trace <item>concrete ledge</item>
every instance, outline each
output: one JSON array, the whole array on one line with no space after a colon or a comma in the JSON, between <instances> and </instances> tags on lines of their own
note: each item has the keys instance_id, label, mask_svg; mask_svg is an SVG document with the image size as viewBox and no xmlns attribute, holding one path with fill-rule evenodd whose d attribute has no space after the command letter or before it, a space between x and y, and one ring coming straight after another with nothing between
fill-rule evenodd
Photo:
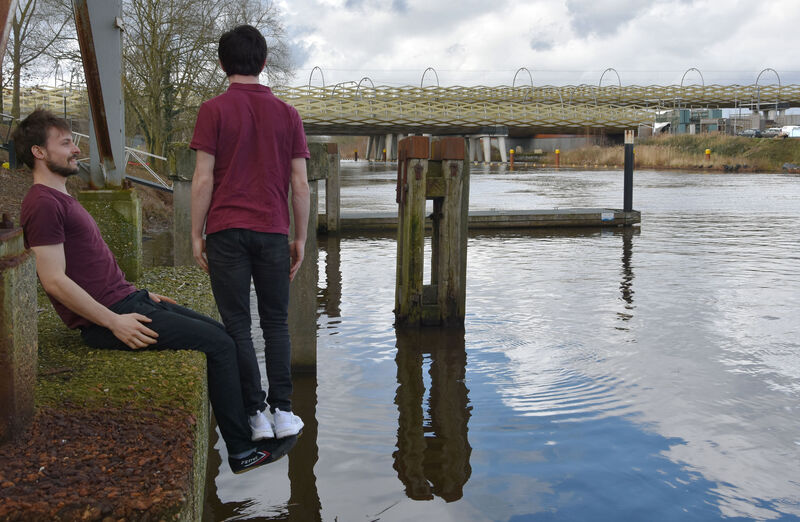
<instances>
[{"instance_id":1,"label":"concrete ledge","mask_svg":"<svg viewBox=\"0 0 800 522\"><path fill-rule=\"evenodd\" d=\"M582 209L567 208L563 209L492 211L469 211L469 230L492 229L514 229L576 227L615 227L640 223L641 215L639 211L626 212L618 209ZM397 213L350 213L341 215L341 231L397 230ZM426 218L426 228L430 228L431 220ZM320 218L319 222L324 222L324 218Z\"/></svg>"},{"instance_id":2,"label":"concrete ledge","mask_svg":"<svg viewBox=\"0 0 800 522\"><path fill-rule=\"evenodd\" d=\"M0 519L41 520L102 520L106 518L133 520L201 520L204 497L209 412L204 354L190 351L145 351L137 352L93 350L82 344L79 334L64 327L41 289L39 293L39 366L36 393L36 416L27 434L17 442L0 445ZM207 276L197 268L167 267L147 271L137 285L174 298L180 303L213 317L217 315Z\"/></svg>"}]
</instances>

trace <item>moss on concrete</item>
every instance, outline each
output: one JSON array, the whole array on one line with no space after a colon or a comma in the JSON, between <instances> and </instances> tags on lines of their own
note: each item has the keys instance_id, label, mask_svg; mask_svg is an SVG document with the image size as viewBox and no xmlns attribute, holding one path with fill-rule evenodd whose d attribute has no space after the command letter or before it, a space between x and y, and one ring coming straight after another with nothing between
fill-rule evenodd
<instances>
[{"instance_id":1,"label":"moss on concrete","mask_svg":"<svg viewBox=\"0 0 800 522\"><path fill-rule=\"evenodd\" d=\"M93 216L99 227L104 239L115 256L127 279L131 281L137 281L142 273L142 217L141 204L133 188L122 190L90 190L80 192L78 198L82 205Z\"/></svg>"},{"instance_id":2,"label":"moss on concrete","mask_svg":"<svg viewBox=\"0 0 800 522\"><path fill-rule=\"evenodd\" d=\"M193 484L186 484L186 503L179 518L185 520L198 520L202 512L208 437L208 408L205 355L189 350L135 351L95 350L83 345L79 333L65 328L44 294L40 289L39 296L39 375L36 391L37 408L56 407L60 408L140 410L168 416L185 415L193 424ZM175 299L178 303L211 316L217 315L207 276L199 269L192 267L160 267L144 272L137 286Z\"/></svg>"}]
</instances>

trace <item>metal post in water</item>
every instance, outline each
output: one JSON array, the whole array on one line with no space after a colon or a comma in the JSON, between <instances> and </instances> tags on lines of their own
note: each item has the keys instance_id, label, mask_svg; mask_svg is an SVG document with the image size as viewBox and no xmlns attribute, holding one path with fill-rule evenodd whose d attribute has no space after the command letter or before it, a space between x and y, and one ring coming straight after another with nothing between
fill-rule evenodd
<instances>
[{"instance_id":1,"label":"metal post in water","mask_svg":"<svg viewBox=\"0 0 800 522\"><path fill-rule=\"evenodd\" d=\"M634 132L631 130L626 130L624 134L624 212L631 212L633 209L633 181L634 159Z\"/></svg>"}]
</instances>

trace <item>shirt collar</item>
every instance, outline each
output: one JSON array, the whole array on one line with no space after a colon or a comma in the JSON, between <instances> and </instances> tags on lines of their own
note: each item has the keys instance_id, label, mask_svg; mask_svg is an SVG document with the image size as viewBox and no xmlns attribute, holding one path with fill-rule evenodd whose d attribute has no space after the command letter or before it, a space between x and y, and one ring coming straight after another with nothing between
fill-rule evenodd
<instances>
[{"instance_id":1,"label":"shirt collar","mask_svg":"<svg viewBox=\"0 0 800 522\"><path fill-rule=\"evenodd\" d=\"M270 88L261 84L248 84L235 82L229 85L228 90L238 90L247 91L264 92L271 93Z\"/></svg>"}]
</instances>

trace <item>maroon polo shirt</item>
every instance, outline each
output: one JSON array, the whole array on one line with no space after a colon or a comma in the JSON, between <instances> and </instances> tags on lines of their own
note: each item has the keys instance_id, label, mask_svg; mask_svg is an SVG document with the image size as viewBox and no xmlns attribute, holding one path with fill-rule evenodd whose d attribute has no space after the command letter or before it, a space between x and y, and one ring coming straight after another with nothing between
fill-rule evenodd
<instances>
[{"instance_id":1,"label":"maroon polo shirt","mask_svg":"<svg viewBox=\"0 0 800 522\"><path fill-rule=\"evenodd\" d=\"M63 244L66 266L66 275L102 305L109 307L134 292L136 288L126 280L112 253L103 239L96 223L89 213L72 196L41 184L34 184L24 198L21 208L21 217L26 247L30 247ZM69 328L88 326L92 323L69 309L52 296L48 295L57 313Z\"/></svg>"},{"instance_id":2,"label":"maroon polo shirt","mask_svg":"<svg viewBox=\"0 0 800 522\"><path fill-rule=\"evenodd\" d=\"M206 234L233 228L240 228L260 232L289 234L288 196L292 158L310 158L301 118L295 108L274 96L268 87L258 84L232 83L226 92L203 103L199 110L193 137L189 147L215 156L213 193L206 223Z\"/></svg>"}]
</instances>

